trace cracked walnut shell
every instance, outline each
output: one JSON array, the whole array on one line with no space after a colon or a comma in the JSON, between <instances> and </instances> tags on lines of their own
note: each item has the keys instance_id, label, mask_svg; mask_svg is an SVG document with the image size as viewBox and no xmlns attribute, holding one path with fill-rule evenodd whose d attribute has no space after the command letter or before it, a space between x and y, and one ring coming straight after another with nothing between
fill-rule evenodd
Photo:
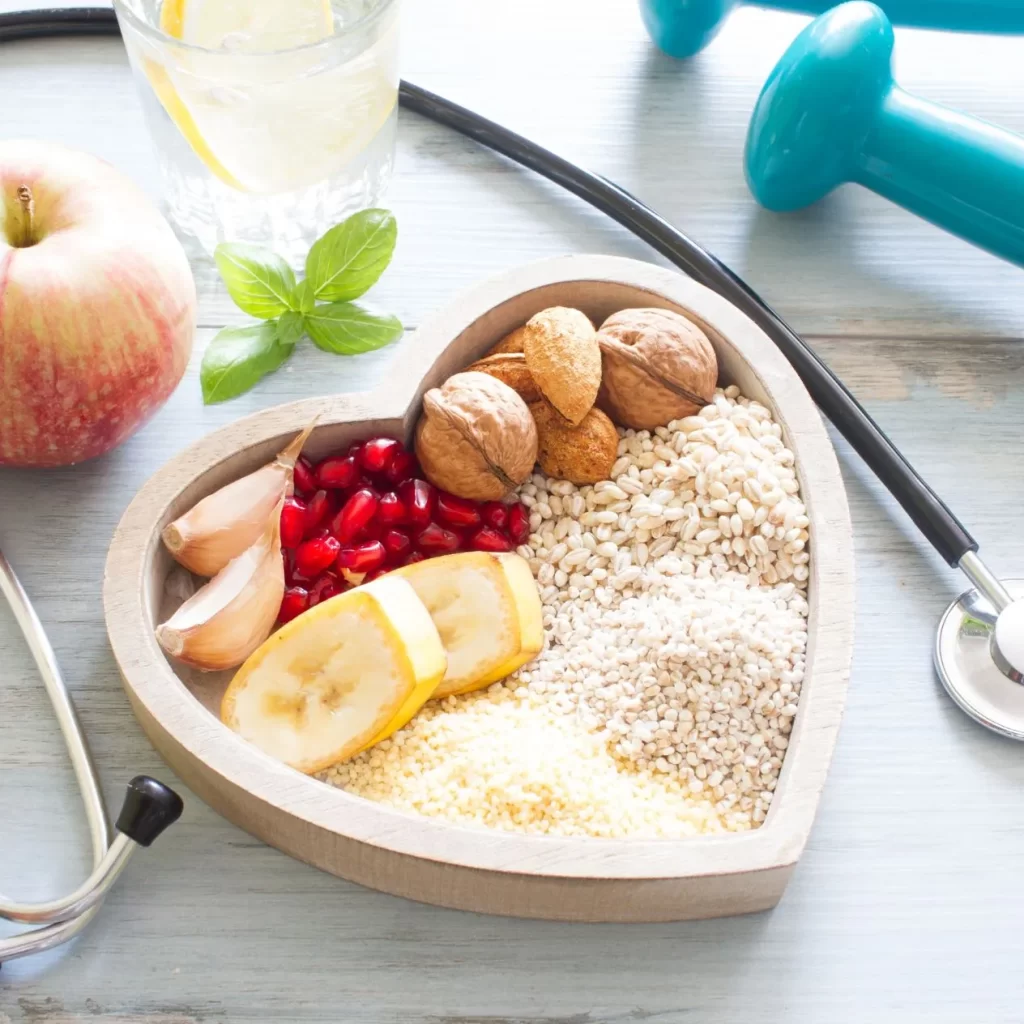
<instances>
[{"instance_id":1,"label":"cracked walnut shell","mask_svg":"<svg viewBox=\"0 0 1024 1024\"><path fill-rule=\"evenodd\" d=\"M541 311L529 320L523 329L523 349L527 365L539 389L550 404L572 425L579 424L594 405L601 382L602 360L595 331L589 319L579 310L563 307L554 307Z\"/></svg>"},{"instance_id":2,"label":"cracked walnut shell","mask_svg":"<svg viewBox=\"0 0 1024 1024\"><path fill-rule=\"evenodd\" d=\"M608 317L597 333L604 368L599 404L617 424L638 429L651 429L696 413L713 399L718 373L717 357L709 340L699 327L678 313L663 308L625 309Z\"/></svg>"},{"instance_id":3,"label":"cracked walnut shell","mask_svg":"<svg viewBox=\"0 0 1024 1024\"><path fill-rule=\"evenodd\" d=\"M461 372L451 377L440 387L429 390L423 397L423 411L416 428L415 451L428 480L436 486L460 497L476 500L499 500L531 475L537 456L537 430L527 405L514 390L494 377L478 372Z\"/></svg>"},{"instance_id":4,"label":"cracked walnut shell","mask_svg":"<svg viewBox=\"0 0 1024 1024\"><path fill-rule=\"evenodd\" d=\"M552 477L567 480L578 485L595 483L609 478L618 453L619 434L613 422L598 408L592 408L579 425L573 427L545 401L529 405L537 426L538 436L538 460L544 472Z\"/></svg>"}]
</instances>

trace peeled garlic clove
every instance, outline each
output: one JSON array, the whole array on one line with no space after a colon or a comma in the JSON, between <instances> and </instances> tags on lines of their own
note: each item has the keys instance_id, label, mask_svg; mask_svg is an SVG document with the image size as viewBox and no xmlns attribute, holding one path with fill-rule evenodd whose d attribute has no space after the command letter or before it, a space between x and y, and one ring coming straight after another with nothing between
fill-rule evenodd
<instances>
[{"instance_id":1,"label":"peeled garlic clove","mask_svg":"<svg viewBox=\"0 0 1024 1024\"><path fill-rule=\"evenodd\" d=\"M198 575L212 577L257 542L266 529L269 518L285 496L292 493L294 465L313 427L311 423L271 463L248 475L225 486L202 500L184 515L167 526L163 532L164 543L176 561Z\"/></svg>"},{"instance_id":2,"label":"peeled garlic clove","mask_svg":"<svg viewBox=\"0 0 1024 1024\"><path fill-rule=\"evenodd\" d=\"M271 509L269 524L265 524L262 536L177 609L173 616L155 629L157 640L168 654L201 670L212 671L237 667L269 637L277 618L285 587L280 540L279 505Z\"/></svg>"}]
</instances>

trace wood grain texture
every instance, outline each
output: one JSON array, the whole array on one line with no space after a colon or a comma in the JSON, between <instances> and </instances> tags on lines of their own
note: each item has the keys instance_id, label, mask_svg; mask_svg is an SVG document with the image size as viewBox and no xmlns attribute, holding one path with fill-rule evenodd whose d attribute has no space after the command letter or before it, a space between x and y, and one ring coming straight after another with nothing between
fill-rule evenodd
<instances>
[{"instance_id":1,"label":"wood grain texture","mask_svg":"<svg viewBox=\"0 0 1024 1024\"><path fill-rule=\"evenodd\" d=\"M377 893L315 871L248 837L193 797L180 823L131 865L91 929L74 946L0 970L0 1021L326 1022L352 1018L368 1024L748 1024L752 1016L791 1023L1020 1024L1023 990L1018 953L1024 908L1024 757L1018 746L982 731L951 706L931 674L934 623L963 584L929 549L844 443L838 442L857 542L858 629L850 700L815 830L782 902L768 915L685 924L588 926L514 920L444 911ZM739 148L760 80L805 19L749 9L737 12L711 47L691 65L677 65L652 51L629 0L530 0L504 6L460 0L408 0L403 72L619 180L732 263L797 325L970 527L993 563L1008 575L1024 576L1024 475L1019 473L1024 397L1024 296L1020 273L853 186L803 215L759 214L742 185ZM176 782L139 728L117 678L98 599L107 544L130 498L154 470L192 441L244 414L315 393L365 391L384 378L408 345L346 361L308 350L254 392L228 405L203 409L198 391L198 357L214 330L200 330L190 372L166 408L118 453L70 471L0 473L0 540L37 604L80 707L111 806L139 770ZM573 199L440 129L402 115L397 175L388 201L399 213L401 236L395 263L373 294L412 325L479 277L546 254L604 251L648 260L647 249ZM61 740L10 615L0 607L0 890L42 899L76 885L88 868L87 838ZM157 194L156 167L122 49L112 40L19 43L1 48L2 133L62 140L102 154ZM1023 132L1021 41L897 30L897 77L909 90ZM198 266L205 326L241 320L207 271Z\"/></svg>"},{"instance_id":2,"label":"wood grain texture","mask_svg":"<svg viewBox=\"0 0 1024 1024\"><path fill-rule=\"evenodd\" d=\"M414 351L385 385L368 395L308 399L245 418L191 446L153 476L133 500L115 532L105 571L104 600L108 632L133 708L153 743L191 788L243 829L314 865L385 891L460 909L560 920L657 921L747 913L774 905L808 838L832 753L846 695L853 630L851 526L838 466L819 415L794 371L760 330L719 296L676 273L622 258L582 256L536 262L482 283L438 312L418 331ZM314 458L378 431L408 438L418 416L420 395L481 355L536 313L554 305L581 309L596 323L623 308L659 306L681 311L700 325L717 351L721 383L734 383L774 411L795 457L813 539L807 676L782 775L765 825L750 833L692 840L592 840L527 836L454 827L443 821L412 816L351 796L280 765L225 728L208 708L219 706L219 694L202 685L202 701L190 690L195 676L167 661L153 636L170 562L159 540L164 527L209 493L265 463L295 434L315 419L318 424L306 447Z\"/></svg>"}]
</instances>

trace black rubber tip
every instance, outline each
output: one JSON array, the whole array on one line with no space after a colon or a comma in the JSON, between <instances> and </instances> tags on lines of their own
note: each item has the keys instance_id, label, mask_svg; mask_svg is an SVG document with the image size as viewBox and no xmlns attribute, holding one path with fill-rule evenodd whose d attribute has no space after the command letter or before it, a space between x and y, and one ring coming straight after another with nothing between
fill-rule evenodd
<instances>
[{"instance_id":1,"label":"black rubber tip","mask_svg":"<svg viewBox=\"0 0 1024 1024\"><path fill-rule=\"evenodd\" d=\"M149 776L136 776L128 785L126 795L116 823L116 828L144 848L150 846L166 828L179 819L183 809L183 802L175 792L161 782Z\"/></svg>"}]
</instances>

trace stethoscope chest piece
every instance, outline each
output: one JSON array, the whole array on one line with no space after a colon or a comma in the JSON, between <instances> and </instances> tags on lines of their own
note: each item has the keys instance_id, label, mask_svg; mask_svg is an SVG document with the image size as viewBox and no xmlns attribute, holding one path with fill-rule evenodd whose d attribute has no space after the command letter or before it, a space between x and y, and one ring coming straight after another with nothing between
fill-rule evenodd
<instances>
[{"instance_id":1,"label":"stethoscope chest piece","mask_svg":"<svg viewBox=\"0 0 1024 1024\"><path fill-rule=\"evenodd\" d=\"M1003 585L1014 602L997 617L988 601L976 590L969 590L949 607L940 621L935 650L935 665L940 680L951 697L963 711L990 730L1019 741L1024 740L1024 580L1004 580Z\"/></svg>"}]
</instances>

